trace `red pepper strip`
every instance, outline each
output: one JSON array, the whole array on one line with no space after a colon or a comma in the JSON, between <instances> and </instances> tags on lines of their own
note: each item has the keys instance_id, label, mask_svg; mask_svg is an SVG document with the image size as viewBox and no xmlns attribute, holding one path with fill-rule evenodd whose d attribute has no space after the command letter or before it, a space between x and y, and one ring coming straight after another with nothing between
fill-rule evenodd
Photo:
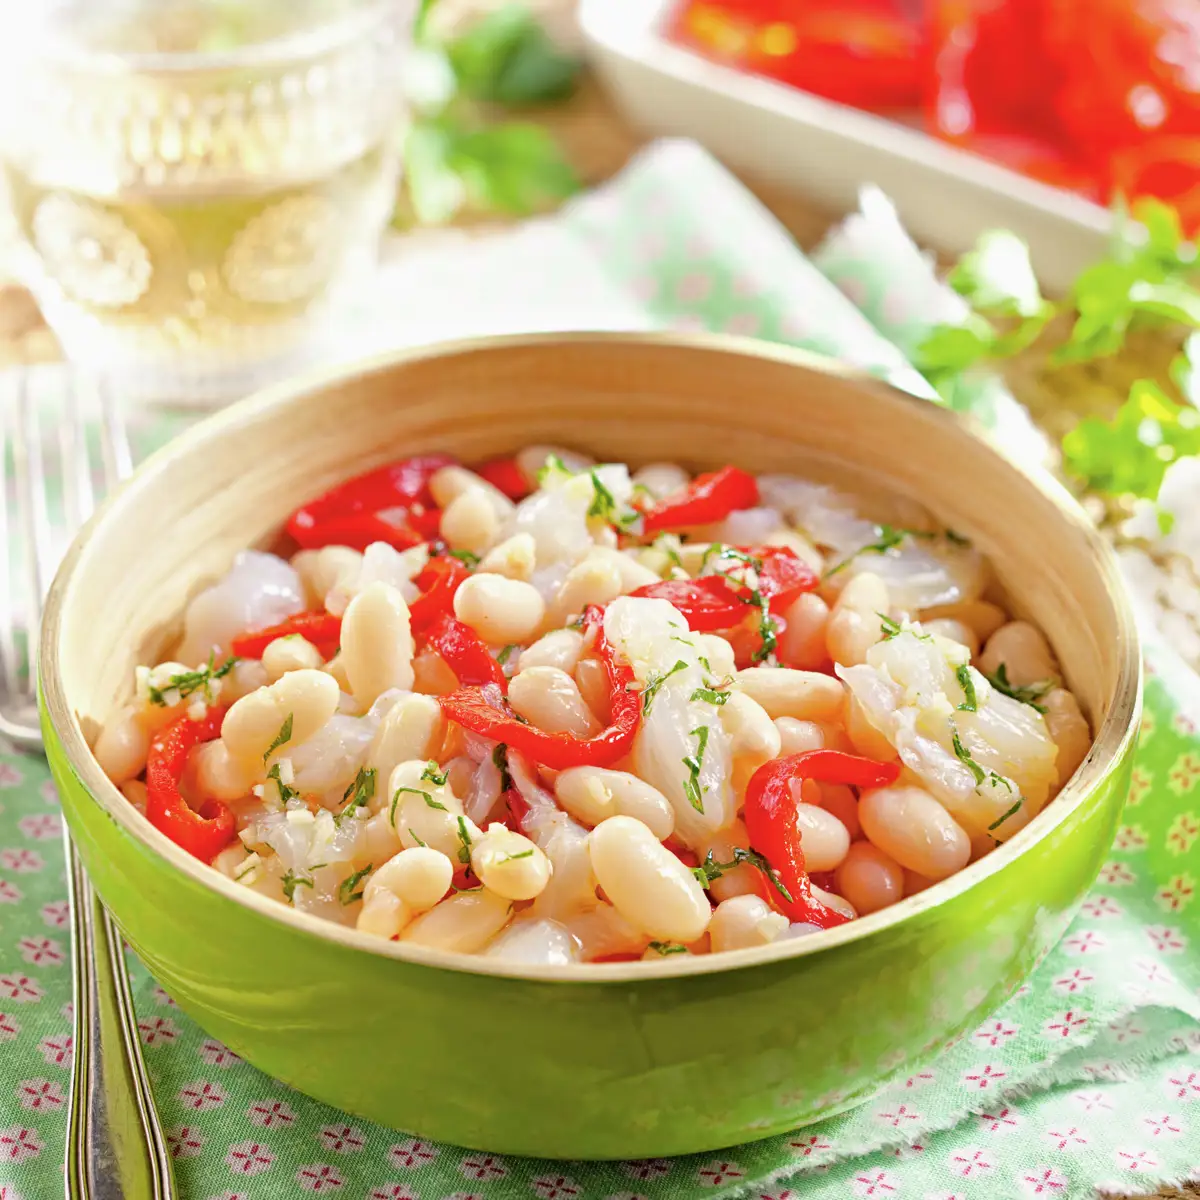
<instances>
[{"instance_id":1,"label":"red pepper strip","mask_svg":"<svg viewBox=\"0 0 1200 1200\"><path fill-rule=\"evenodd\" d=\"M209 862L235 838L236 831L235 819L230 809L220 801L210 798L199 812L189 806L180 793L179 786L190 752L195 746L218 738L225 713L224 708L210 708L202 720L196 722L185 716L160 730L150 742L145 776L147 791L146 814L151 823L175 843L202 861Z\"/></svg>"},{"instance_id":2,"label":"red pepper strip","mask_svg":"<svg viewBox=\"0 0 1200 1200\"><path fill-rule=\"evenodd\" d=\"M511 787L505 792L504 797L507 819L504 823L512 830L520 832L523 828L523 823L531 808L529 804L515 787Z\"/></svg>"},{"instance_id":3,"label":"red pepper strip","mask_svg":"<svg viewBox=\"0 0 1200 1200\"><path fill-rule=\"evenodd\" d=\"M326 612L303 612L290 617L278 624L262 630L247 632L236 636L231 643L231 653L238 658L260 659L266 647L277 638L298 635L302 636L318 648L324 658L331 658L339 646L342 618Z\"/></svg>"},{"instance_id":4,"label":"red pepper strip","mask_svg":"<svg viewBox=\"0 0 1200 1200\"><path fill-rule=\"evenodd\" d=\"M447 718L478 734L506 744L535 763L557 770L584 765L604 767L613 765L629 752L641 719L641 694L635 687L634 671L626 664L617 663L600 626L597 631L595 649L606 669L613 715L612 723L600 733L590 738L582 738L569 733L546 733L489 704L478 688L467 688L439 699ZM599 625L602 618L601 610L593 606L586 613L587 623Z\"/></svg>"},{"instance_id":5,"label":"red pepper strip","mask_svg":"<svg viewBox=\"0 0 1200 1200\"><path fill-rule=\"evenodd\" d=\"M781 613L801 594L816 589L820 582L818 574L789 547L759 546L740 549L762 562L762 568L758 573L758 589L761 595L769 601L769 608L772 613Z\"/></svg>"},{"instance_id":6,"label":"red pepper strip","mask_svg":"<svg viewBox=\"0 0 1200 1200\"><path fill-rule=\"evenodd\" d=\"M296 510L287 522L287 531L300 546L311 549L335 543L362 550L373 541L384 541L401 550L428 540L437 533L441 515L429 489L429 480L436 471L456 461L448 455L428 455L406 459L348 480ZM397 521L392 510L404 510L404 518Z\"/></svg>"},{"instance_id":7,"label":"red pepper strip","mask_svg":"<svg viewBox=\"0 0 1200 1200\"><path fill-rule=\"evenodd\" d=\"M643 511L643 531L647 533L716 523L736 510L754 507L760 502L758 488L754 477L737 467L727 466L717 471L699 475L683 489Z\"/></svg>"},{"instance_id":8,"label":"red pepper strip","mask_svg":"<svg viewBox=\"0 0 1200 1200\"><path fill-rule=\"evenodd\" d=\"M503 692L507 690L507 683L501 666L489 653L486 645L473 629L449 615L443 615L434 622L426 635L427 645L441 655L462 686L469 688L481 688L487 684L497 684Z\"/></svg>"},{"instance_id":9,"label":"red pepper strip","mask_svg":"<svg viewBox=\"0 0 1200 1200\"><path fill-rule=\"evenodd\" d=\"M490 460L474 468L476 474L486 480L512 500L518 501L530 495L534 489L525 473L519 466L515 458L509 457Z\"/></svg>"},{"instance_id":10,"label":"red pepper strip","mask_svg":"<svg viewBox=\"0 0 1200 1200\"><path fill-rule=\"evenodd\" d=\"M827 929L848 919L814 898L807 873L791 788L794 780L814 779L820 782L868 788L884 786L895 781L900 769L897 763L878 763L863 757L833 750L815 750L772 760L756 771L747 785L744 818L751 846L765 856L792 900L786 901L775 888L770 888L771 902L794 922L808 922Z\"/></svg>"},{"instance_id":11,"label":"red pepper strip","mask_svg":"<svg viewBox=\"0 0 1200 1200\"><path fill-rule=\"evenodd\" d=\"M727 629L738 623L746 616L747 607L732 584L721 575L710 575L691 580L668 580L642 586L630 594L636 597L660 598L670 602L686 620L691 631L706 632Z\"/></svg>"},{"instance_id":12,"label":"red pepper strip","mask_svg":"<svg viewBox=\"0 0 1200 1200\"><path fill-rule=\"evenodd\" d=\"M458 559L448 555L439 555L430 559L425 567L417 576L415 581L422 594L417 597L410 606L410 619L413 630L420 632L433 624L440 617L453 614L453 597L459 586L471 574L465 564Z\"/></svg>"}]
</instances>

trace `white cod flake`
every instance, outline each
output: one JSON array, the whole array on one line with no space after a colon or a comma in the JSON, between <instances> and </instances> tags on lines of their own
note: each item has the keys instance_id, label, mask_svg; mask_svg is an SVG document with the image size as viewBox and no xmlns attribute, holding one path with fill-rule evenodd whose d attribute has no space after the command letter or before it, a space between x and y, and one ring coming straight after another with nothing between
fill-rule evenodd
<instances>
[{"instance_id":1,"label":"white cod flake","mask_svg":"<svg viewBox=\"0 0 1200 1200\"><path fill-rule=\"evenodd\" d=\"M213 652L221 656L235 636L246 631L268 628L305 609L304 591L298 574L289 563L275 555L249 550L238 554L230 571L220 580L194 597L187 606L184 619L184 636L176 657L185 662L205 663Z\"/></svg>"},{"instance_id":2,"label":"white cod flake","mask_svg":"<svg viewBox=\"0 0 1200 1200\"><path fill-rule=\"evenodd\" d=\"M1057 750L1038 711L996 691L978 671L966 665L966 650L949 640L922 634L915 625L871 648L863 665L835 668L871 722L897 750L902 761L970 833L992 832L999 841L1012 835L1043 807L1055 777L1054 766ZM956 672L965 666L975 691L976 712L962 708L969 700ZM1021 809L1006 816L1020 797ZM962 754L955 752L956 731Z\"/></svg>"},{"instance_id":3,"label":"white cod flake","mask_svg":"<svg viewBox=\"0 0 1200 1200\"><path fill-rule=\"evenodd\" d=\"M829 487L788 475L768 474L758 477L759 492L764 504L783 513L791 524L802 530L815 545L835 551L837 557L845 557L878 539L878 526L860 515L852 498Z\"/></svg>"},{"instance_id":4,"label":"white cod flake","mask_svg":"<svg viewBox=\"0 0 1200 1200\"><path fill-rule=\"evenodd\" d=\"M368 545L357 568L348 575L340 576L325 597L326 610L335 615L343 615L352 598L376 581L386 583L400 592L407 604L411 604L419 594L413 579L425 567L429 557L428 545L423 544L401 551L384 542L376 542Z\"/></svg>"},{"instance_id":5,"label":"white cod flake","mask_svg":"<svg viewBox=\"0 0 1200 1200\"><path fill-rule=\"evenodd\" d=\"M685 844L696 849L736 817L736 799L731 787L731 741L712 705L691 696L711 681L699 662L700 653L682 615L664 599L618 597L606 609L604 626L606 638L616 654L628 660L641 687L660 681L633 745L635 773L666 795L675 812L676 836Z\"/></svg>"},{"instance_id":6,"label":"white cod flake","mask_svg":"<svg viewBox=\"0 0 1200 1200\"><path fill-rule=\"evenodd\" d=\"M941 539L909 537L897 546L880 553L867 550L858 554L832 580L843 585L857 574L870 573L879 577L887 587L889 600L893 608L913 613L929 608L976 599L981 595L985 584L985 568L983 558L974 548Z\"/></svg>"},{"instance_id":7,"label":"white cod flake","mask_svg":"<svg viewBox=\"0 0 1200 1200\"><path fill-rule=\"evenodd\" d=\"M324 803L340 805L343 793L365 763L368 750L384 716L405 693L395 688L382 694L367 713L359 716L338 712L309 738L290 749L294 788L304 794L321 796Z\"/></svg>"}]
</instances>

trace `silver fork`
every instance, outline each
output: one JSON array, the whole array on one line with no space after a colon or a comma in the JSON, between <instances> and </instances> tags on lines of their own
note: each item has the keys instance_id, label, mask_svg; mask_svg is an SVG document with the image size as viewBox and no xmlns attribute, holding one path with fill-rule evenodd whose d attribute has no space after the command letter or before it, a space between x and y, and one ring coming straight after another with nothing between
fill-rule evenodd
<instances>
[{"instance_id":1,"label":"silver fork","mask_svg":"<svg viewBox=\"0 0 1200 1200\"><path fill-rule=\"evenodd\" d=\"M64 824L64 834L73 949L74 1050L65 1160L66 1200L175 1200L169 1150L153 1102L140 1042L120 933L97 896ZM42 601L58 559L47 489L47 465L53 461L42 438L44 418L32 393L30 370L21 370L13 396L0 396L0 734L27 750L42 750L35 689L35 654ZM73 535L91 514L95 501L83 395L86 383L72 371L63 396L55 449L63 478L64 534ZM105 492L131 471L131 456L124 422L110 393L93 388L99 399L101 466ZM8 557L15 530L24 542L23 588L15 587ZM15 513L10 511L5 486L6 442L10 445L16 488Z\"/></svg>"}]
</instances>

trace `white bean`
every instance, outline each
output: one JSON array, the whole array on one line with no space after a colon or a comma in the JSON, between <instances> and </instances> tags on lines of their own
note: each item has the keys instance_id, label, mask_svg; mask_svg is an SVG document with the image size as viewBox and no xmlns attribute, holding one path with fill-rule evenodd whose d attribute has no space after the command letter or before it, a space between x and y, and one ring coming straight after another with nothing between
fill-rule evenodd
<instances>
[{"instance_id":1,"label":"white bean","mask_svg":"<svg viewBox=\"0 0 1200 1200\"><path fill-rule=\"evenodd\" d=\"M596 465L595 460L587 455L559 446L544 444L535 444L518 451L515 457L518 467L532 483L536 483L538 474L547 465L548 459L552 456L559 459L568 472L575 473L585 471Z\"/></svg>"},{"instance_id":2,"label":"white bean","mask_svg":"<svg viewBox=\"0 0 1200 1200\"><path fill-rule=\"evenodd\" d=\"M593 655L588 655L580 658L574 671L574 676L581 695L595 719L601 727L606 727L611 721L612 713L610 685L607 672L601 660Z\"/></svg>"},{"instance_id":3,"label":"white bean","mask_svg":"<svg viewBox=\"0 0 1200 1200\"><path fill-rule=\"evenodd\" d=\"M369 902L380 890L391 892L415 913L429 910L439 903L450 889L454 869L451 860L444 854L430 847L416 846L399 851L369 877L364 888L364 902Z\"/></svg>"},{"instance_id":4,"label":"white bean","mask_svg":"<svg viewBox=\"0 0 1200 1200\"><path fill-rule=\"evenodd\" d=\"M446 695L457 690L459 686L457 677L442 657L436 651L426 648L416 655L413 661L414 680L413 691L431 696Z\"/></svg>"},{"instance_id":5,"label":"white bean","mask_svg":"<svg viewBox=\"0 0 1200 1200\"><path fill-rule=\"evenodd\" d=\"M707 891L719 902L740 895L758 893L759 875L755 867L743 863L726 870L708 885ZM736 848L746 849L750 844L747 830L742 820L738 819L695 848L697 853L703 860L711 853L715 861L722 863L733 862Z\"/></svg>"},{"instance_id":6,"label":"white bean","mask_svg":"<svg viewBox=\"0 0 1200 1200\"><path fill-rule=\"evenodd\" d=\"M1062 688L1053 688L1040 702L1045 709L1045 721L1047 729L1058 750L1056 761L1057 784L1060 788L1074 773L1088 753L1091 745L1090 729L1073 694Z\"/></svg>"},{"instance_id":7,"label":"white bean","mask_svg":"<svg viewBox=\"0 0 1200 1200\"><path fill-rule=\"evenodd\" d=\"M530 900L541 894L549 881L551 870L550 862L544 852L529 839L501 824L492 824L475 843L471 851L472 870L486 888L507 899L515 901Z\"/></svg>"},{"instance_id":8,"label":"white bean","mask_svg":"<svg viewBox=\"0 0 1200 1200\"><path fill-rule=\"evenodd\" d=\"M590 604L604 605L623 594L624 590L621 571L615 563L601 558L588 557L570 569L558 591L546 609L545 628L559 628L582 614Z\"/></svg>"},{"instance_id":9,"label":"white bean","mask_svg":"<svg viewBox=\"0 0 1200 1200\"><path fill-rule=\"evenodd\" d=\"M440 522L440 535L452 549L466 551L478 555L486 553L496 541L500 531L500 519L490 498L481 489L469 489L456 497L443 512Z\"/></svg>"},{"instance_id":10,"label":"white bean","mask_svg":"<svg viewBox=\"0 0 1200 1200\"><path fill-rule=\"evenodd\" d=\"M345 668L345 661L340 651L332 659L327 662L322 669L335 681L342 692L348 696L351 692L351 688Z\"/></svg>"},{"instance_id":11,"label":"white bean","mask_svg":"<svg viewBox=\"0 0 1200 1200\"><path fill-rule=\"evenodd\" d=\"M819 673L779 667L755 667L739 671L735 677L735 687L758 702L771 718L788 716L800 720L824 721L840 716L845 694L844 686L837 678Z\"/></svg>"},{"instance_id":12,"label":"white bean","mask_svg":"<svg viewBox=\"0 0 1200 1200\"><path fill-rule=\"evenodd\" d=\"M604 561L614 566L620 576L623 595L642 587L659 582L658 574L640 563L631 554L612 548L598 547L589 552L585 561Z\"/></svg>"},{"instance_id":13,"label":"white bean","mask_svg":"<svg viewBox=\"0 0 1200 1200\"><path fill-rule=\"evenodd\" d=\"M497 574L510 579L529 582L532 578L536 565L536 541L530 533L520 532L492 547L483 557L478 565L478 570L482 573Z\"/></svg>"},{"instance_id":14,"label":"white bean","mask_svg":"<svg viewBox=\"0 0 1200 1200\"><path fill-rule=\"evenodd\" d=\"M598 825L589 838L590 856L597 880L614 907L631 923L656 939L690 944L706 931L711 910L702 888L690 870L657 840L649 828L631 817L614 816Z\"/></svg>"},{"instance_id":15,"label":"white bean","mask_svg":"<svg viewBox=\"0 0 1200 1200\"><path fill-rule=\"evenodd\" d=\"M1002 664L1005 668L1007 681L1016 687L1025 687L1059 677L1058 666L1047 642L1039 630L1025 621L1012 621L998 629L988 640L979 660L979 670L987 676L995 676Z\"/></svg>"},{"instance_id":16,"label":"white bean","mask_svg":"<svg viewBox=\"0 0 1200 1200\"><path fill-rule=\"evenodd\" d=\"M841 895L852 904L860 915L867 915L899 901L904 895L904 871L897 862L870 842L861 841L853 844L844 860L837 869L836 884Z\"/></svg>"},{"instance_id":17,"label":"white bean","mask_svg":"<svg viewBox=\"0 0 1200 1200\"><path fill-rule=\"evenodd\" d=\"M812 895L822 903L850 920L855 919L858 915L856 909L848 900L841 896L818 887L814 883L811 887Z\"/></svg>"},{"instance_id":18,"label":"white bean","mask_svg":"<svg viewBox=\"0 0 1200 1200\"><path fill-rule=\"evenodd\" d=\"M851 693L847 693L845 713L845 730L855 752L879 762L891 762L897 757L898 752L888 739L870 721L859 702Z\"/></svg>"},{"instance_id":19,"label":"white bean","mask_svg":"<svg viewBox=\"0 0 1200 1200\"><path fill-rule=\"evenodd\" d=\"M800 595L784 613L785 628L779 642L781 658L796 668L817 671L829 661L826 637L830 610L825 601L813 591Z\"/></svg>"},{"instance_id":20,"label":"white bean","mask_svg":"<svg viewBox=\"0 0 1200 1200\"><path fill-rule=\"evenodd\" d=\"M700 634L695 636L701 654L707 661L714 677L718 679L734 675L737 671L733 647L726 639L716 634Z\"/></svg>"},{"instance_id":21,"label":"white bean","mask_svg":"<svg viewBox=\"0 0 1200 1200\"><path fill-rule=\"evenodd\" d=\"M389 820L388 807L385 803L383 808L369 817L361 824L360 843L362 856L370 862L384 863L397 854L403 849L403 845ZM386 799L379 795L384 789L376 787L375 798Z\"/></svg>"},{"instance_id":22,"label":"white bean","mask_svg":"<svg viewBox=\"0 0 1200 1200\"><path fill-rule=\"evenodd\" d=\"M820 577L824 569L825 558L806 536L793 529L780 528L767 533L761 540L761 545L786 547L790 549Z\"/></svg>"},{"instance_id":23,"label":"white bean","mask_svg":"<svg viewBox=\"0 0 1200 1200\"><path fill-rule=\"evenodd\" d=\"M295 634L274 639L264 648L261 660L269 681L273 683L290 671L302 669L320 669L324 661L320 653L314 645L301 635Z\"/></svg>"},{"instance_id":24,"label":"white bean","mask_svg":"<svg viewBox=\"0 0 1200 1200\"><path fill-rule=\"evenodd\" d=\"M533 667L521 670L510 682L508 697L514 710L538 728L548 733L570 733L580 737L590 737L599 732L601 727L584 701L575 680L563 671L553 667Z\"/></svg>"},{"instance_id":25,"label":"white bean","mask_svg":"<svg viewBox=\"0 0 1200 1200\"><path fill-rule=\"evenodd\" d=\"M146 785L139 780L134 779L127 781L119 788L125 797L143 816L146 810L147 790Z\"/></svg>"},{"instance_id":26,"label":"white bean","mask_svg":"<svg viewBox=\"0 0 1200 1200\"><path fill-rule=\"evenodd\" d=\"M527 642L540 626L545 614L545 604L539 592L531 584L488 573L476 573L468 578L459 586L454 597L454 611L457 618L473 628L488 645L500 645Z\"/></svg>"},{"instance_id":27,"label":"white bean","mask_svg":"<svg viewBox=\"0 0 1200 1200\"><path fill-rule=\"evenodd\" d=\"M254 659L244 659L237 662L231 671L221 682L221 703L231 704L238 699L268 685L271 681L261 661Z\"/></svg>"},{"instance_id":28,"label":"white bean","mask_svg":"<svg viewBox=\"0 0 1200 1200\"><path fill-rule=\"evenodd\" d=\"M833 814L818 806L801 803L796 806L796 820L801 836L801 845L807 869L815 871L835 870L846 857L851 845L850 835L845 825Z\"/></svg>"},{"instance_id":29,"label":"white bean","mask_svg":"<svg viewBox=\"0 0 1200 1200\"><path fill-rule=\"evenodd\" d=\"M922 622L922 627L925 633L942 637L966 647L971 657L975 658L979 652L979 639L970 626L961 620L950 618L938 618Z\"/></svg>"},{"instance_id":30,"label":"white bean","mask_svg":"<svg viewBox=\"0 0 1200 1200\"><path fill-rule=\"evenodd\" d=\"M362 564L363 553L347 546L331 545L314 550L302 550L292 557L291 564L300 577L310 609L319 610L324 608L327 595L341 579L356 578Z\"/></svg>"},{"instance_id":31,"label":"white bean","mask_svg":"<svg viewBox=\"0 0 1200 1200\"><path fill-rule=\"evenodd\" d=\"M774 723L780 734L781 743L780 754L785 756L825 748L825 736L821 725L810 721L800 721L790 717L776 718Z\"/></svg>"},{"instance_id":32,"label":"white bean","mask_svg":"<svg viewBox=\"0 0 1200 1200\"><path fill-rule=\"evenodd\" d=\"M414 646L408 606L400 592L389 584L378 582L369 585L355 596L346 609L341 628L341 656L354 698L366 709L384 692L392 688L411 690L414 681L413 662Z\"/></svg>"},{"instance_id":33,"label":"white bean","mask_svg":"<svg viewBox=\"0 0 1200 1200\"><path fill-rule=\"evenodd\" d=\"M1004 610L992 603L981 600L971 600L949 605L945 605L923 610L919 616L923 624L936 619L950 619L963 623L974 633L977 645L984 643L1002 626L1009 620Z\"/></svg>"},{"instance_id":34,"label":"white bean","mask_svg":"<svg viewBox=\"0 0 1200 1200\"><path fill-rule=\"evenodd\" d=\"M198 746L192 753L189 765L195 772L196 785L201 794L226 802L247 796L258 776L258 772L247 772L240 760L233 757L223 740L218 739Z\"/></svg>"},{"instance_id":35,"label":"white bean","mask_svg":"<svg viewBox=\"0 0 1200 1200\"><path fill-rule=\"evenodd\" d=\"M364 901L356 919L356 927L359 931L388 940L397 937L413 919L413 913L399 898L389 891L381 889L374 894L369 901L364 897Z\"/></svg>"},{"instance_id":36,"label":"white bean","mask_svg":"<svg viewBox=\"0 0 1200 1200\"><path fill-rule=\"evenodd\" d=\"M148 753L150 737L147 731L137 719L134 708L126 706L119 711L101 730L93 749L93 754L101 768L112 782L119 785L139 775L145 766Z\"/></svg>"},{"instance_id":37,"label":"white bean","mask_svg":"<svg viewBox=\"0 0 1200 1200\"><path fill-rule=\"evenodd\" d=\"M439 774L436 763L421 761L401 762L393 771L388 782L389 818L405 848L429 846L456 861L467 862L471 847L482 833L463 812L462 802L446 784L438 784L428 776Z\"/></svg>"},{"instance_id":38,"label":"white bean","mask_svg":"<svg viewBox=\"0 0 1200 1200\"><path fill-rule=\"evenodd\" d=\"M676 464L664 462L657 462L643 466L633 473L632 478L634 485L646 489L656 500L660 500L686 487L690 481L690 475L682 468Z\"/></svg>"},{"instance_id":39,"label":"white bean","mask_svg":"<svg viewBox=\"0 0 1200 1200\"><path fill-rule=\"evenodd\" d=\"M831 609L826 629L826 643L830 658L836 663L846 666L858 665L865 662L867 651L882 638L880 613L888 613L889 598L886 586L878 576L864 571L848 581Z\"/></svg>"},{"instance_id":40,"label":"white bean","mask_svg":"<svg viewBox=\"0 0 1200 1200\"><path fill-rule=\"evenodd\" d=\"M753 761L754 769L779 755L781 747L781 736L771 717L761 703L745 691L733 690L718 711L723 725L731 740L730 750L734 758L746 758Z\"/></svg>"},{"instance_id":41,"label":"white bean","mask_svg":"<svg viewBox=\"0 0 1200 1200\"><path fill-rule=\"evenodd\" d=\"M663 794L639 777L628 772L588 766L580 766L560 772L555 783L555 794L561 806L583 824L592 828L613 815L631 816L645 824L660 841L670 836L674 829L674 809Z\"/></svg>"},{"instance_id":42,"label":"white bean","mask_svg":"<svg viewBox=\"0 0 1200 1200\"><path fill-rule=\"evenodd\" d=\"M273 753L288 753L288 748L304 741L322 727L337 710L341 694L336 681L328 674L315 670L299 670L288 673L275 683L241 698L230 707L223 721L221 738L230 753L244 769L254 771L257 778L265 774L264 755L290 724L290 735Z\"/></svg>"},{"instance_id":43,"label":"white bean","mask_svg":"<svg viewBox=\"0 0 1200 1200\"><path fill-rule=\"evenodd\" d=\"M430 477L429 488L438 506L445 511L460 496L470 491L479 491L486 497L501 521L510 517L515 507L512 501L489 482L473 472L455 464L438 470Z\"/></svg>"},{"instance_id":44,"label":"white bean","mask_svg":"<svg viewBox=\"0 0 1200 1200\"><path fill-rule=\"evenodd\" d=\"M388 781L398 763L413 760L426 760L435 756L444 739L446 724L440 705L431 696L414 693L399 698L384 716L367 751L366 763L376 770L378 779ZM370 804L372 813L390 805L390 797L377 788Z\"/></svg>"},{"instance_id":45,"label":"white bean","mask_svg":"<svg viewBox=\"0 0 1200 1200\"><path fill-rule=\"evenodd\" d=\"M942 880L964 867L970 859L971 843L967 834L933 796L923 789L915 786L898 785L862 791L857 812L865 835L877 847L903 867L931 879Z\"/></svg>"},{"instance_id":46,"label":"white bean","mask_svg":"<svg viewBox=\"0 0 1200 1200\"><path fill-rule=\"evenodd\" d=\"M460 892L443 901L430 911L418 917L406 928L401 937L403 942L471 955L481 950L507 923L512 910L512 902L484 888L474 891Z\"/></svg>"},{"instance_id":47,"label":"white bean","mask_svg":"<svg viewBox=\"0 0 1200 1200\"><path fill-rule=\"evenodd\" d=\"M709 928L711 947L714 953L747 948L768 944L778 939L789 926L787 917L773 911L763 899L756 895L739 895L720 902L711 917Z\"/></svg>"},{"instance_id":48,"label":"white bean","mask_svg":"<svg viewBox=\"0 0 1200 1200\"><path fill-rule=\"evenodd\" d=\"M579 631L571 629L559 629L548 633L520 652L520 665L522 670L534 667L553 667L570 674L574 673L583 651L583 636Z\"/></svg>"}]
</instances>

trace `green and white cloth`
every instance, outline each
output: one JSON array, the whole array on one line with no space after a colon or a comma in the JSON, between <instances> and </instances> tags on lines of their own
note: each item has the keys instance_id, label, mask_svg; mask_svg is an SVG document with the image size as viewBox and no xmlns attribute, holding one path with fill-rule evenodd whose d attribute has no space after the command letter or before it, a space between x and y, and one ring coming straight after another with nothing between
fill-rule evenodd
<instances>
[{"instance_id":1,"label":"green and white cloth","mask_svg":"<svg viewBox=\"0 0 1200 1200\"><path fill-rule=\"evenodd\" d=\"M1133 788L1115 847L1087 901L1061 942L1001 1010L922 1071L848 1114L782 1137L693 1158L619 1163L553 1163L472 1152L373 1126L298 1095L252 1068L190 1022L136 962L134 980L145 1054L185 1200L269 1200L318 1192L358 1200L660 1200L743 1195L768 1200L1004 1200L1008 1197L1086 1197L1098 1188L1137 1195L1200 1171L1200 680L1148 631L1146 715ZM793 343L856 363L926 397L931 392L904 357L925 322L942 318L952 304L877 197L809 261L743 188L693 144L666 142L645 151L617 180L559 214L492 243L468 242L394 260L357 317L352 352L445 336L539 328L712 329ZM71 1049L66 899L55 792L43 762L0 749L0 1200L42 1200L59 1194ZM1005 437L1037 437L1009 396L990 384L969 405ZM141 448L167 437L179 419L146 414L136 440Z\"/></svg>"}]
</instances>

